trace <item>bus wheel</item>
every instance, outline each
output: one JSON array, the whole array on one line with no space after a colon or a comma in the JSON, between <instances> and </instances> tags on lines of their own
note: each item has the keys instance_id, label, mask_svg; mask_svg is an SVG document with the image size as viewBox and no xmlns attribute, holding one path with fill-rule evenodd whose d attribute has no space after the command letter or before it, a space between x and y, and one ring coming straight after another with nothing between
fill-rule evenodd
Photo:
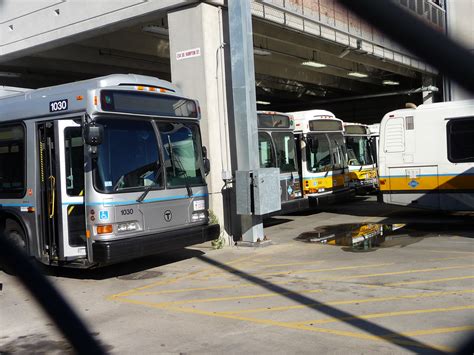
<instances>
[{"instance_id":1,"label":"bus wheel","mask_svg":"<svg viewBox=\"0 0 474 355\"><path fill-rule=\"evenodd\" d=\"M8 239L19 248L26 252L26 246L27 248L25 234L21 226L15 221L11 219L7 219L5 222L5 226L4 233L5 237Z\"/></svg>"}]
</instances>

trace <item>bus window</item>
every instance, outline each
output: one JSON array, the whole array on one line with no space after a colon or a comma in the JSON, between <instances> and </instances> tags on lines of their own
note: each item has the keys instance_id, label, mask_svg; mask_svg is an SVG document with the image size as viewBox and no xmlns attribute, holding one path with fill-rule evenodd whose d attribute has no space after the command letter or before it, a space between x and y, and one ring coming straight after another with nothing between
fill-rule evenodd
<instances>
[{"instance_id":1,"label":"bus window","mask_svg":"<svg viewBox=\"0 0 474 355\"><path fill-rule=\"evenodd\" d=\"M307 167L308 171L315 172L321 172L330 171L332 167L329 142L326 134L312 134L311 136L313 144L308 144L309 149L307 149Z\"/></svg>"},{"instance_id":2,"label":"bus window","mask_svg":"<svg viewBox=\"0 0 474 355\"><path fill-rule=\"evenodd\" d=\"M84 154L83 150L82 127L70 127L65 129L65 134L66 178L67 182L66 189L68 196L82 196L84 187Z\"/></svg>"},{"instance_id":3,"label":"bus window","mask_svg":"<svg viewBox=\"0 0 474 355\"><path fill-rule=\"evenodd\" d=\"M0 127L0 196L6 198L19 198L25 195L25 133L22 125L10 125L6 126Z\"/></svg>"},{"instance_id":4,"label":"bus window","mask_svg":"<svg viewBox=\"0 0 474 355\"><path fill-rule=\"evenodd\" d=\"M461 119L450 120L447 125L448 139L448 157L449 161L454 163L465 162L474 162L474 142L473 138L474 132L474 118L465 118Z\"/></svg>"},{"instance_id":5,"label":"bus window","mask_svg":"<svg viewBox=\"0 0 474 355\"><path fill-rule=\"evenodd\" d=\"M203 167L201 155L201 142L199 130L197 124L185 123L173 123L158 123L158 129L159 129L164 150L165 159L164 164L166 173L167 187L182 187L188 185L203 185L205 182L203 176Z\"/></svg>"},{"instance_id":6,"label":"bus window","mask_svg":"<svg viewBox=\"0 0 474 355\"><path fill-rule=\"evenodd\" d=\"M162 177L160 173L160 169L157 138L151 122L138 120L114 119L99 119L98 122L104 126L104 135L102 144L98 146L98 153L97 166L95 176L95 183L96 187L99 191L109 193L115 191L143 190L147 186L151 185L162 186Z\"/></svg>"},{"instance_id":7,"label":"bus window","mask_svg":"<svg viewBox=\"0 0 474 355\"><path fill-rule=\"evenodd\" d=\"M260 132L258 133L259 153L260 168L265 168L276 167L276 164L273 152L271 137L266 133Z\"/></svg>"},{"instance_id":8,"label":"bus window","mask_svg":"<svg viewBox=\"0 0 474 355\"><path fill-rule=\"evenodd\" d=\"M295 172L299 169L297 169L294 138L293 134L289 132L273 132L272 135L275 145L278 165L280 168L281 173L290 172Z\"/></svg>"},{"instance_id":9,"label":"bus window","mask_svg":"<svg viewBox=\"0 0 474 355\"><path fill-rule=\"evenodd\" d=\"M366 165L373 164L372 154L371 153L371 149L368 138L363 136L347 136L346 140L348 159L348 165Z\"/></svg>"},{"instance_id":10,"label":"bus window","mask_svg":"<svg viewBox=\"0 0 474 355\"><path fill-rule=\"evenodd\" d=\"M345 143L342 134L328 134L328 138L330 139L331 143L331 151L333 166L334 169L343 169L346 164L346 156Z\"/></svg>"}]
</instances>

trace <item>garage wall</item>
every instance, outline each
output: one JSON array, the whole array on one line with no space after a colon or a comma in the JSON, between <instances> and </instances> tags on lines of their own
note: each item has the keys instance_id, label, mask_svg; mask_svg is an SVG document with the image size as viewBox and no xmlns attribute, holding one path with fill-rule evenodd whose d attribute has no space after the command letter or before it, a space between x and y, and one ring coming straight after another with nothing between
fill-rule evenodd
<instances>
[{"instance_id":1,"label":"garage wall","mask_svg":"<svg viewBox=\"0 0 474 355\"><path fill-rule=\"evenodd\" d=\"M0 0L0 61L8 60L54 46L71 42L94 31L94 35L112 30L120 26L129 25L133 19L141 16L182 6L197 2L196 0L114 0L109 1L87 0L31 0L27 1L11 0Z\"/></svg>"}]
</instances>

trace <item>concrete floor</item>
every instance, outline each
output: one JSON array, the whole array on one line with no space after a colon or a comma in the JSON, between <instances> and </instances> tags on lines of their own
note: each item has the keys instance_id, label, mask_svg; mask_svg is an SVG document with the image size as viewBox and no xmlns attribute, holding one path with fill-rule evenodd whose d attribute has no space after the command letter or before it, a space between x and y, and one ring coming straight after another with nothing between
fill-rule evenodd
<instances>
[{"instance_id":1,"label":"concrete floor","mask_svg":"<svg viewBox=\"0 0 474 355\"><path fill-rule=\"evenodd\" d=\"M454 350L474 328L474 228L473 215L446 215L379 205L369 196L341 206L332 206L318 211L273 218L266 221L266 234L275 244L265 248L234 247L214 251L207 245L91 271L45 269L54 285L59 288L110 353L314 353L368 354L383 353L439 353ZM3 289L0 293L0 352L25 353L38 352L63 353L71 350L51 323L13 276L0 272ZM355 250L350 247L315 244L294 239L304 233L312 233L320 226L367 222L408 223L406 227L395 231L381 246L367 250Z\"/></svg>"}]
</instances>

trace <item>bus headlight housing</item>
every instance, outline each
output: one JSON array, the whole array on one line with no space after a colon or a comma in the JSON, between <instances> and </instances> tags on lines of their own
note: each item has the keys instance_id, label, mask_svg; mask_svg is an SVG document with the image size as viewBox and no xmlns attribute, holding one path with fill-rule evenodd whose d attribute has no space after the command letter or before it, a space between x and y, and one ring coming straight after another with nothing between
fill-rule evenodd
<instances>
[{"instance_id":1,"label":"bus headlight housing","mask_svg":"<svg viewBox=\"0 0 474 355\"><path fill-rule=\"evenodd\" d=\"M196 222L204 220L208 217L207 216L206 212L202 211L198 212L193 212L191 217L191 221L194 222Z\"/></svg>"},{"instance_id":2,"label":"bus headlight housing","mask_svg":"<svg viewBox=\"0 0 474 355\"><path fill-rule=\"evenodd\" d=\"M117 232L121 233L122 232L138 231L140 229L138 223L136 222L127 222L123 223L118 223L117 226Z\"/></svg>"}]
</instances>

